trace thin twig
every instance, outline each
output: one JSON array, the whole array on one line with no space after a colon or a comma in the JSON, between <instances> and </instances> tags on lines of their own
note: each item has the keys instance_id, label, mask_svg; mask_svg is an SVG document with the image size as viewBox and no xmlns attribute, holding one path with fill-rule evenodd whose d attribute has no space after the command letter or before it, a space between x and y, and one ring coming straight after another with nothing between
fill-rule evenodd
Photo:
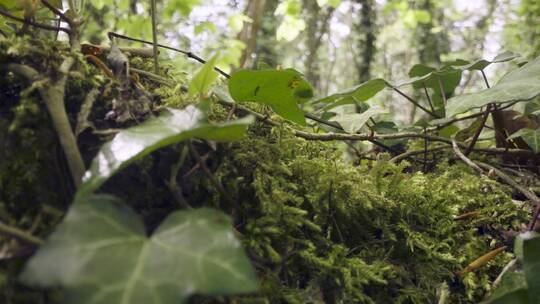
<instances>
[{"instance_id":1,"label":"thin twig","mask_svg":"<svg viewBox=\"0 0 540 304\"><path fill-rule=\"evenodd\" d=\"M62 20L72 26L73 22L73 20L67 16L57 8L51 4L50 4L48 0L41 0L41 3L56 15Z\"/></svg>"},{"instance_id":2,"label":"thin twig","mask_svg":"<svg viewBox=\"0 0 540 304\"><path fill-rule=\"evenodd\" d=\"M392 88L392 89L405 98L419 108L423 110L423 111L436 118L441 118L440 116L424 107L421 105L416 101L397 88L395 87Z\"/></svg>"},{"instance_id":3,"label":"thin twig","mask_svg":"<svg viewBox=\"0 0 540 304\"><path fill-rule=\"evenodd\" d=\"M181 53L185 55L189 58L191 58L203 64L207 61L203 59L193 53L189 51L186 51L165 45L159 44L158 42L157 46L162 48L167 49ZM152 42L127 36L112 32L108 32L109 37L115 37L127 40L153 45L153 43ZM214 66L214 70L221 74L223 76L227 78L231 78L229 77L231 76L222 70Z\"/></svg>"},{"instance_id":4,"label":"thin twig","mask_svg":"<svg viewBox=\"0 0 540 304\"><path fill-rule=\"evenodd\" d=\"M412 156L423 154L426 153L424 149L420 150L412 150L398 155L390 159L389 162L394 163L396 163L404 159L408 158ZM427 150L428 153L435 152L445 149L449 148L449 146L443 145L441 146L432 148Z\"/></svg>"},{"instance_id":5,"label":"thin twig","mask_svg":"<svg viewBox=\"0 0 540 304\"><path fill-rule=\"evenodd\" d=\"M153 48L154 66L154 70L155 74L159 74L158 50L157 36L156 13L156 0L150 0L151 2L151 9L152 29Z\"/></svg>"},{"instance_id":6,"label":"thin twig","mask_svg":"<svg viewBox=\"0 0 540 304\"><path fill-rule=\"evenodd\" d=\"M1 222L0 223L0 234L2 234L8 237L17 239L31 245L36 246L40 246L45 242L39 238L32 235L18 228L7 225Z\"/></svg>"},{"instance_id":7,"label":"thin twig","mask_svg":"<svg viewBox=\"0 0 540 304\"><path fill-rule=\"evenodd\" d=\"M2 15L13 20L33 26L37 28L53 31L59 31L57 30L63 31L68 34L71 34L72 32L70 29L62 27L51 26L49 25L39 23L29 20L15 16L2 9L0 9L0 15Z\"/></svg>"},{"instance_id":8,"label":"thin twig","mask_svg":"<svg viewBox=\"0 0 540 304\"><path fill-rule=\"evenodd\" d=\"M481 175L484 176L484 173L482 169L476 164L472 161L465 155L461 152L455 139L452 139L452 144L454 152L458 157L470 167L474 169L476 171Z\"/></svg>"}]
</instances>

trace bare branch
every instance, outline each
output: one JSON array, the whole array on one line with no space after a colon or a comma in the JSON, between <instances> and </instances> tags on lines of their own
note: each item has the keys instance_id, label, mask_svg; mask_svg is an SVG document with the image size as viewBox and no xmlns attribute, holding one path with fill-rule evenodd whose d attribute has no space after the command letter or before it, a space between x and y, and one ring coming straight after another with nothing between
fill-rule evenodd
<instances>
[{"instance_id":1,"label":"bare branch","mask_svg":"<svg viewBox=\"0 0 540 304\"><path fill-rule=\"evenodd\" d=\"M452 144L454 152L458 157L470 167L474 169L476 171L481 175L484 176L484 173L480 167L472 161L465 155L463 154L459 148L455 139L452 139Z\"/></svg>"},{"instance_id":2,"label":"bare branch","mask_svg":"<svg viewBox=\"0 0 540 304\"><path fill-rule=\"evenodd\" d=\"M66 32L67 34L71 34L72 32L71 30L63 27L58 27L39 23L29 20L15 16L2 9L0 9L0 15L2 15L13 20L39 28L41 29L53 31L58 31L58 30Z\"/></svg>"}]
</instances>

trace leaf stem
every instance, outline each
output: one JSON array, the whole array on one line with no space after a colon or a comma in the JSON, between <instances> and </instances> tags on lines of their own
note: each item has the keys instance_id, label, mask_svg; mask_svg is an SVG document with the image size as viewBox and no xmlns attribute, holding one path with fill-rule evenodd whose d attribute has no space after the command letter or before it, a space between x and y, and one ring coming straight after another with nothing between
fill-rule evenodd
<instances>
[{"instance_id":1,"label":"leaf stem","mask_svg":"<svg viewBox=\"0 0 540 304\"><path fill-rule=\"evenodd\" d=\"M156 14L156 0L150 0L151 2L151 10L152 28L153 48L154 66L154 70L155 74L159 74L158 50L157 35Z\"/></svg>"},{"instance_id":2,"label":"leaf stem","mask_svg":"<svg viewBox=\"0 0 540 304\"><path fill-rule=\"evenodd\" d=\"M416 101L397 88L396 87L392 87L392 89L405 98L419 108L423 110L423 111L436 118L441 118L440 116L424 107L421 105Z\"/></svg>"},{"instance_id":3,"label":"leaf stem","mask_svg":"<svg viewBox=\"0 0 540 304\"><path fill-rule=\"evenodd\" d=\"M2 234L9 237L14 238L29 244L37 247L42 245L45 242L39 238L32 235L18 228L4 224L4 223L0 222L0 234Z\"/></svg>"}]
</instances>

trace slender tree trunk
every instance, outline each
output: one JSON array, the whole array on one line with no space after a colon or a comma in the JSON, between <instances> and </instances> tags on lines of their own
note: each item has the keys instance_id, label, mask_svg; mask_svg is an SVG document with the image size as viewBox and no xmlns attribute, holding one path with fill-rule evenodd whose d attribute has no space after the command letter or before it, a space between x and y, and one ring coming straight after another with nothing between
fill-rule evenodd
<instances>
[{"instance_id":1,"label":"slender tree trunk","mask_svg":"<svg viewBox=\"0 0 540 304\"><path fill-rule=\"evenodd\" d=\"M374 0L354 0L361 5L359 22L354 27L359 38L355 47L360 51L357 61L356 59L356 67L358 78L358 82L362 83L369 80L371 77L371 66L374 59L376 48L375 44L376 40L375 28L376 24L376 4Z\"/></svg>"},{"instance_id":2,"label":"slender tree trunk","mask_svg":"<svg viewBox=\"0 0 540 304\"><path fill-rule=\"evenodd\" d=\"M257 42L257 38L258 34L260 28L266 0L249 0L244 14L251 18L251 22L244 22L243 28L237 37L240 41L244 42L245 46L241 56L239 65L241 68L246 67L252 64L252 55L255 51Z\"/></svg>"},{"instance_id":3,"label":"slender tree trunk","mask_svg":"<svg viewBox=\"0 0 540 304\"><path fill-rule=\"evenodd\" d=\"M276 32L277 28L274 13L279 2L278 0L266 0L266 3L262 17L260 31L255 52L256 54L254 65L256 68L259 64L263 63L271 67L276 67L278 63L278 53L276 49Z\"/></svg>"},{"instance_id":4,"label":"slender tree trunk","mask_svg":"<svg viewBox=\"0 0 540 304\"><path fill-rule=\"evenodd\" d=\"M333 13L334 9L329 6L326 10L322 10L317 3L317 1L311 0L303 0L303 7L306 23L306 37L307 55L304 62L305 74L308 81L316 88L320 88L320 66L318 56L318 51L321 45L323 36L327 33L329 25L329 21Z\"/></svg>"}]
</instances>

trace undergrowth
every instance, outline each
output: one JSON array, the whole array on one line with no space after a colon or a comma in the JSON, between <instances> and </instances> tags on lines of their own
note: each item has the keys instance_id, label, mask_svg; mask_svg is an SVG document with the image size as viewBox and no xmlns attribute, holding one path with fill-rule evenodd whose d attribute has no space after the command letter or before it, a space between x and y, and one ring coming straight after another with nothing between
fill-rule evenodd
<instances>
[{"instance_id":1,"label":"undergrowth","mask_svg":"<svg viewBox=\"0 0 540 304\"><path fill-rule=\"evenodd\" d=\"M267 303L433 303L442 289L449 288L452 303L476 303L482 299L500 270L513 257L509 252L500 255L486 266L461 278L455 274L476 258L503 244L502 231L519 228L528 214L513 202L510 189L492 180L478 176L464 166L442 163L431 173L404 173L408 164L394 165L385 160L385 156L370 166L354 166L344 161L342 153L329 143L311 142L295 137L286 126L271 128L258 121L250 127L247 138L237 142L218 145L214 152L201 142L194 143L201 155L209 152L208 166L217 179L240 206L236 227L258 273L261 289L258 294L228 298L194 298L192 302ZM20 79L8 76L4 70L1 77L0 138L7 147L0 152L0 217L2 221L22 228L42 237L49 234L69 205L74 188L67 180L66 165L48 118L37 94L21 92L25 85ZM140 213L151 230L169 213L178 208L166 183L183 147L179 145L161 150L134 164L107 182L102 191L120 196ZM85 92L92 87L100 88L100 96L95 103L91 119L98 128L112 127L103 118L111 102L105 91L108 82L95 67L80 60L88 77L70 79L67 102L71 121L74 125ZM181 166L176 179L189 205L220 207L220 195L201 170L192 170L197 162L189 157ZM1 267L0 291L3 303L55 302L55 294L27 289L18 283L16 277L24 260L24 256L9 258ZM36 54L23 43L17 53L10 53L4 41L0 48L1 63L17 61L31 63L33 56L41 56L40 65L54 64L58 59L53 52ZM164 105L181 107L191 103L178 87L173 89L144 82ZM88 131L78 137L87 164L107 138ZM209 116L212 120L225 120L229 111L213 102ZM460 221L453 220L456 215L477 210L480 216Z\"/></svg>"}]
</instances>

